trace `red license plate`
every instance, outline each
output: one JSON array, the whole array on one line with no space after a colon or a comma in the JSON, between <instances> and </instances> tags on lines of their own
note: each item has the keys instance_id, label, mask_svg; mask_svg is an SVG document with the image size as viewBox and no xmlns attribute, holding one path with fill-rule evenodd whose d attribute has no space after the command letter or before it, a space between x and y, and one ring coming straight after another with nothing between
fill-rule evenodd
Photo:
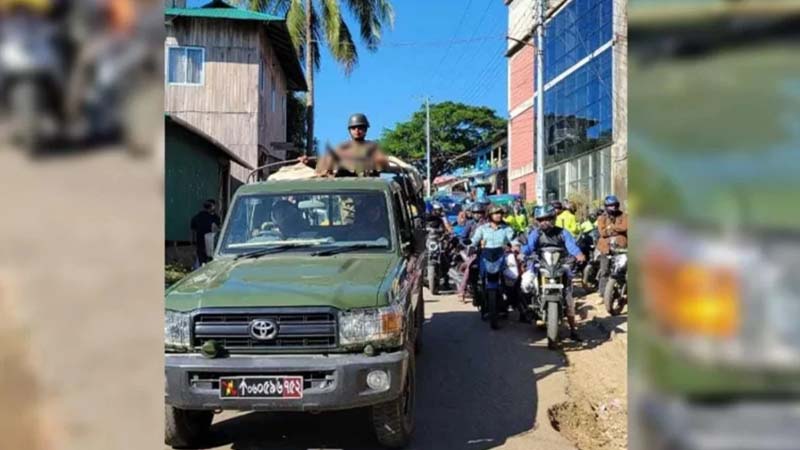
<instances>
[{"instance_id":1,"label":"red license plate","mask_svg":"<svg viewBox=\"0 0 800 450\"><path fill-rule=\"evenodd\" d=\"M243 377L221 377L219 381L220 391L220 398L265 398L288 399L301 399L303 396L303 376L245 376Z\"/></svg>"}]
</instances>

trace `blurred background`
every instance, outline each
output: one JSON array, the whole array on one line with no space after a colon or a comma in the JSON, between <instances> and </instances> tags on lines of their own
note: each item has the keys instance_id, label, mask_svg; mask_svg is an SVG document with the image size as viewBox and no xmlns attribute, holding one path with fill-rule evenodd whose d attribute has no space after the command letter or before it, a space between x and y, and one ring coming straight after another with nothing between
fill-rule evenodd
<instances>
[{"instance_id":1,"label":"blurred background","mask_svg":"<svg viewBox=\"0 0 800 450\"><path fill-rule=\"evenodd\" d=\"M1 0L0 5L0 196L3 206L0 215L0 407L0 449L148 449L163 446L162 350L163 240L163 3L154 1L110 0L76 1L52 0Z\"/></svg>"},{"instance_id":2,"label":"blurred background","mask_svg":"<svg viewBox=\"0 0 800 450\"><path fill-rule=\"evenodd\" d=\"M634 257L632 287L641 301L632 304L631 335L629 351L630 399L630 449L788 449L800 447L800 315L800 285L797 266L800 261L800 180L800 2L783 0L735 1L711 0L673 1L631 0L629 12L629 187L633 217L631 247Z\"/></svg>"}]
</instances>

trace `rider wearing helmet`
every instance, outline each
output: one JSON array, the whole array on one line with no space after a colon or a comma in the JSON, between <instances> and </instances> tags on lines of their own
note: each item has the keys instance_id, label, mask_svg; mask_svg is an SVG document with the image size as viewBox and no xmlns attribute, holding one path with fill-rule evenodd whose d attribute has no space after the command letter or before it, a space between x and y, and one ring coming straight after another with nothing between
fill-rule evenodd
<instances>
[{"instance_id":1,"label":"rider wearing helmet","mask_svg":"<svg viewBox=\"0 0 800 450\"><path fill-rule=\"evenodd\" d=\"M627 216L620 208L620 203L617 197L613 195L609 195L604 199L605 213L597 219L597 226L600 237L597 246L600 256L599 260L600 264L598 274L599 286L599 291L603 293L609 274L609 256L612 242L619 248L627 248L627 236L628 220Z\"/></svg>"},{"instance_id":2,"label":"rider wearing helmet","mask_svg":"<svg viewBox=\"0 0 800 450\"><path fill-rule=\"evenodd\" d=\"M367 131L370 125L366 116L360 112L350 116L348 123L348 130L351 140L341 143L334 149L329 151L321 159L317 165L317 171L318 175L370 176L384 169L389 162L386 157L375 142L366 140Z\"/></svg>"},{"instance_id":3,"label":"rider wearing helmet","mask_svg":"<svg viewBox=\"0 0 800 450\"><path fill-rule=\"evenodd\" d=\"M439 202L433 201L431 207L431 212L430 217L437 220L441 222L443 227L447 233L452 233L453 229L444 211L443 205Z\"/></svg>"},{"instance_id":4,"label":"rider wearing helmet","mask_svg":"<svg viewBox=\"0 0 800 450\"><path fill-rule=\"evenodd\" d=\"M471 204L469 210L472 216L471 230L471 234L474 234L480 226L484 225L486 222L485 214L486 210L485 205L481 203L476 202Z\"/></svg>"},{"instance_id":5,"label":"rider wearing helmet","mask_svg":"<svg viewBox=\"0 0 800 450\"><path fill-rule=\"evenodd\" d=\"M472 236L473 245L480 244L482 248L492 249L495 248L503 248L510 244L513 239L514 235L513 229L504 222L504 211L502 207L495 205L491 205L487 211L488 221L479 227Z\"/></svg>"},{"instance_id":6,"label":"rider wearing helmet","mask_svg":"<svg viewBox=\"0 0 800 450\"><path fill-rule=\"evenodd\" d=\"M537 207L534 216L538 224L538 228L531 231L528 236L527 243L521 250L525 256L533 254L543 247L560 247L564 249L579 261L584 261L585 257L581 252L576 243L572 234L566 230L555 225L556 217L556 212L552 205ZM575 311L575 302L572 293L572 274L568 270L565 290L567 305L567 317L571 332L570 337L574 340L579 340L576 330Z\"/></svg>"},{"instance_id":7,"label":"rider wearing helmet","mask_svg":"<svg viewBox=\"0 0 800 450\"><path fill-rule=\"evenodd\" d=\"M564 202L563 207L561 202L555 201L553 205L556 211L556 216L555 225L568 231L575 237L581 232L574 214L574 206L571 202L567 201Z\"/></svg>"}]
</instances>

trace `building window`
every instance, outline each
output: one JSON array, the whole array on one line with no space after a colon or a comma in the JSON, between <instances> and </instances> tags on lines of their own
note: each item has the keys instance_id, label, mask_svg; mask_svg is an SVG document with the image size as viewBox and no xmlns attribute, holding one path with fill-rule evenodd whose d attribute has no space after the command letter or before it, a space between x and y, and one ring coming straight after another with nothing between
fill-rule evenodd
<instances>
[{"instance_id":1,"label":"building window","mask_svg":"<svg viewBox=\"0 0 800 450\"><path fill-rule=\"evenodd\" d=\"M519 192L520 198L523 203L527 202L527 184L528 183L524 182L519 184Z\"/></svg>"},{"instance_id":2,"label":"building window","mask_svg":"<svg viewBox=\"0 0 800 450\"><path fill-rule=\"evenodd\" d=\"M607 146L612 142L613 121L612 62L612 49L609 48L547 90L544 98L546 139L545 166L555 164Z\"/></svg>"},{"instance_id":3,"label":"building window","mask_svg":"<svg viewBox=\"0 0 800 450\"><path fill-rule=\"evenodd\" d=\"M169 84L190 85L202 85L204 82L204 71L205 49L200 47L168 47L167 52L167 80Z\"/></svg>"},{"instance_id":4,"label":"building window","mask_svg":"<svg viewBox=\"0 0 800 450\"><path fill-rule=\"evenodd\" d=\"M551 20L545 26L545 49L544 54L545 84L611 40L613 35L613 0L573 0L566 6Z\"/></svg>"}]
</instances>

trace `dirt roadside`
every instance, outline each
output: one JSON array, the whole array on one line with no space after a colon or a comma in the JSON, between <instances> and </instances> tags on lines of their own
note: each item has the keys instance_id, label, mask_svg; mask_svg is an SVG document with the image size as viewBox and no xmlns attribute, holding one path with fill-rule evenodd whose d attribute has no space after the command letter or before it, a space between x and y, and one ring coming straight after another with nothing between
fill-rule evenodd
<instances>
[{"instance_id":1,"label":"dirt roadside","mask_svg":"<svg viewBox=\"0 0 800 450\"><path fill-rule=\"evenodd\" d=\"M552 425L580 450L618 450L627 448L627 424L628 416L627 393L627 315L612 317L607 314L598 295L594 294L584 298L580 311L582 320L581 334L586 340L579 345L568 345L564 350L568 362L566 395L568 400L549 409L548 414Z\"/></svg>"}]
</instances>

